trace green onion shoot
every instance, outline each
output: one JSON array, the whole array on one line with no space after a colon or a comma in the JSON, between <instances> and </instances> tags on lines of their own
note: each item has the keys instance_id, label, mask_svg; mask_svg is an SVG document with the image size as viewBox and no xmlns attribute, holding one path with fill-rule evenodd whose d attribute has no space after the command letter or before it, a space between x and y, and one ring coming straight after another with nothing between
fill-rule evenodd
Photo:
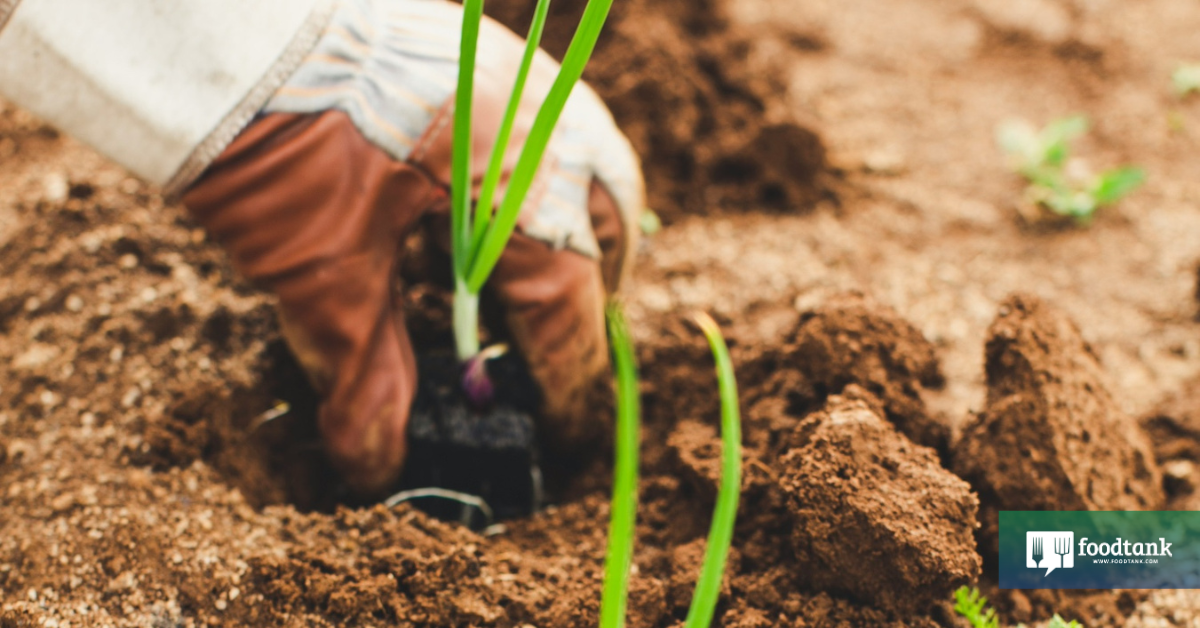
<instances>
[{"instance_id":1,"label":"green onion shoot","mask_svg":"<svg viewBox=\"0 0 1200 628\"><path fill-rule=\"evenodd\" d=\"M608 307L607 318L614 368L617 417L613 492L609 528L609 538L600 610L600 628L622 628L625 624L628 580L632 563L632 551L636 523L640 413L637 366L633 346L625 319L619 304L614 302Z\"/></svg>"},{"instance_id":2,"label":"green onion shoot","mask_svg":"<svg viewBox=\"0 0 1200 628\"><path fill-rule=\"evenodd\" d=\"M723 576L732 539L740 496L741 474L741 426L737 386L728 349L718 326L710 316L704 313L697 313L695 319L708 341L715 360L721 406L722 474L703 563L684 628L707 628L711 623L719 596Z\"/></svg>"},{"instance_id":3,"label":"green onion shoot","mask_svg":"<svg viewBox=\"0 0 1200 628\"><path fill-rule=\"evenodd\" d=\"M497 263L515 228L519 213L550 140L554 128L595 47L601 29L608 15L613 0L589 0L558 73L534 120L497 210L493 213L492 208L499 182L501 167L527 77L540 41L548 10L549 0L539 0L523 57L480 191L480 198L473 216L471 209L471 121L475 63L480 25L483 11L483 0L464 0L453 136L451 184L451 248L455 285L453 324L457 355L463 363L479 355L479 332L478 325L479 293Z\"/></svg>"}]
</instances>

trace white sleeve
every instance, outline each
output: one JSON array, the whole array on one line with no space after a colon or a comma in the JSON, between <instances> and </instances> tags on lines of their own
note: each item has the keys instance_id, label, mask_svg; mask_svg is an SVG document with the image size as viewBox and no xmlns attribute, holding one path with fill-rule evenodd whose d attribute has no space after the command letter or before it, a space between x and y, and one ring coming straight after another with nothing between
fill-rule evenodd
<instances>
[{"instance_id":1,"label":"white sleeve","mask_svg":"<svg viewBox=\"0 0 1200 628\"><path fill-rule=\"evenodd\" d=\"M0 0L0 94L149 180L177 192L193 180L252 117L316 42L332 8L332 0L172 0L22 0Z\"/></svg>"}]
</instances>

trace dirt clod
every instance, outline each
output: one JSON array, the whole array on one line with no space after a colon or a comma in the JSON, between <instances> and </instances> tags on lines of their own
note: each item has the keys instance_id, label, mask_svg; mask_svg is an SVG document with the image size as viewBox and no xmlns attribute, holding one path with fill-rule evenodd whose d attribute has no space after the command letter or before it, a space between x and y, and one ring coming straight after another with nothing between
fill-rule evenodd
<instances>
[{"instance_id":1,"label":"dirt clod","mask_svg":"<svg viewBox=\"0 0 1200 628\"><path fill-rule=\"evenodd\" d=\"M1146 438L1132 419L1123 413L1110 393L1102 366L1075 324L1064 314L1036 297L1017 294L1006 299L990 329L986 347L987 409L968 426L955 452L955 470L979 491L984 510L982 537L985 549L995 542L998 510L1145 510L1162 505L1161 475Z\"/></svg>"},{"instance_id":2,"label":"dirt clod","mask_svg":"<svg viewBox=\"0 0 1200 628\"><path fill-rule=\"evenodd\" d=\"M784 374L780 385L792 405L792 413L799 415L820 407L827 396L840 393L849 385L856 384L870 392L882 405L887 419L913 441L944 452L950 432L945 422L930 412L923 398L926 389L940 387L944 380L934 346L914 326L888 307L879 305L859 294L845 294L833 298L824 304L803 314L795 331L777 355L764 355L763 367L777 373L780 367L790 369L790 375Z\"/></svg>"},{"instance_id":3,"label":"dirt clod","mask_svg":"<svg viewBox=\"0 0 1200 628\"><path fill-rule=\"evenodd\" d=\"M714 427L692 420L681 421L670 435L667 444L676 457L680 476L685 481L696 487L699 493L709 500L715 499L721 476L721 460L722 444Z\"/></svg>"},{"instance_id":4,"label":"dirt clod","mask_svg":"<svg viewBox=\"0 0 1200 628\"><path fill-rule=\"evenodd\" d=\"M809 416L798 429L807 435L807 443L783 456L784 475L780 483L788 497L794 523L792 540L798 559L807 562L803 577L813 589L845 592L873 606L905 614L924 610L949 597L955 588L974 581L980 573L980 557L975 553L973 523L979 502L967 484L943 468L933 450L911 443L861 399L865 392L852 389L852 397L832 396L824 410Z\"/></svg>"}]
</instances>

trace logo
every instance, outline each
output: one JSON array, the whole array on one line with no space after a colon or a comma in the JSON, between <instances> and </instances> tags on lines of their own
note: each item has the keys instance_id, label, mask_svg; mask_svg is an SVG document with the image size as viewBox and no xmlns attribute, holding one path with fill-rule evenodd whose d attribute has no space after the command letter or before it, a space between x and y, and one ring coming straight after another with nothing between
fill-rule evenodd
<instances>
[{"instance_id":1,"label":"logo","mask_svg":"<svg viewBox=\"0 0 1200 628\"><path fill-rule=\"evenodd\" d=\"M1057 568L1074 568L1074 531L1028 531L1026 535L1026 567L1033 569L1045 569L1044 578Z\"/></svg>"},{"instance_id":2,"label":"logo","mask_svg":"<svg viewBox=\"0 0 1200 628\"><path fill-rule=\"evenodd\" d=\"M1200 533L1200 515L1199 511L1000 511L999 516L999 584L1002 589L1193 589L1200 583Z\"/></svg>"}]
</instances>

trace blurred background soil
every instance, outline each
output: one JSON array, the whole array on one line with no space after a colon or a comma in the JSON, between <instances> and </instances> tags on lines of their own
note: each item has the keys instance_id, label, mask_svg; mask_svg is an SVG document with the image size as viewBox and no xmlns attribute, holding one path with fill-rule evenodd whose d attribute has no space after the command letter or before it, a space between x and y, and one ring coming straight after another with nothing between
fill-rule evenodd
<instances>
[{"instance_id":1,"label":"blurred background soil","mask_svg":"<svg viewBox=\"0 0 1200 628\"><path fill-rule=\"evenodd\" d=\"M1151 486L1146 497L1162 507L1194 509L1200 483L1200 328L1197 299L1200 231L1200 95L1180 100L1169 87L1178 63L1200 61L1200 4L1184 0L843 0L619 1L588 75L643 155L652 205L667 226L644 244L627 301L645 378L644 479L630 608L632 626L671 626L683 618L701 556L716 475L716 402L705 348L686 318L697 308L712 312L724 326L739 366L747 428L746 491L719 626L953 626L948 590L978 577L992 595L995 575L971 548L988 541L975 516L1002 505L978 473L952 464L972 426L995 418L1019 374L984 355L1017 307L1040 302L1052 310L1016 330L1067 329L1043 363L1060 386L1021 388L1038 399L1079 399L1072 385L1104 389L1102 407L1075 421L1147 429ZM594 626L605 541L609 468L601 460L572 482L551 510L483 537L401 508L348 506L328 477L304 405L304 387L279 338L270 298L235 276L223 254L184 214L143 183L18 108L0 110L0 626L399 625ZM1148 171L1146 185L1085 228L1026 224L1018 212L1023 186L994 143L995 127L1018 116L1039 125L1075 113L1089 115L1093 130L1075 148L1098 169L1130 162ZM996 595L1005 618L1036 622L1056 610L1098 626L1200 626L1200 595L1187 591ZM819 541L848 513L860 515L846 542L884 545L880 530L912 528L886 541L897 578L872 581ZM560 54L582 3L566 0L554 6L546 47ZM441 301L430 288L408 284L418 331ZM499 0L489 10L522 32L532 3ZM283 397L297 410L251 435L246 427ZM1062 458L1068 478L1084 462ZM1050 415L1047 426L1075 429Z\"/></svg>"}]
</instances>

